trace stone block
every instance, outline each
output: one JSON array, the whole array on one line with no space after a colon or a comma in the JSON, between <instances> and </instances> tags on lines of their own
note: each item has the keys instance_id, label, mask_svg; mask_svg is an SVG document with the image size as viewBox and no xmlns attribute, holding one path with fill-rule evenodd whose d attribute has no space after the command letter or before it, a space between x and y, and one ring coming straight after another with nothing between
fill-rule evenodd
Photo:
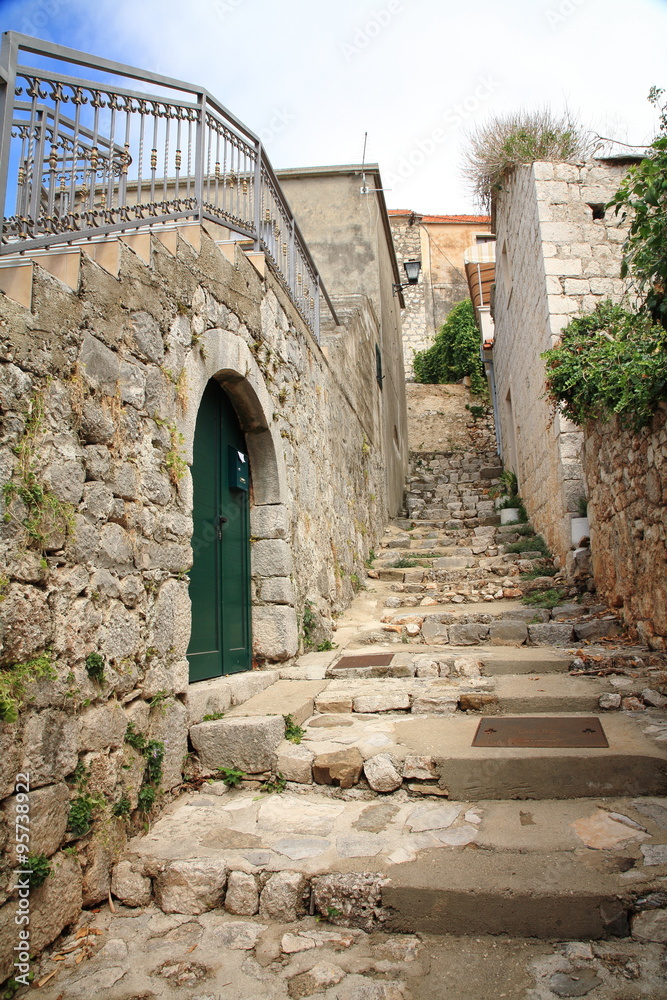
<instances>
[{"instance_id":1,"label":"stone block","mask_svg":"<svg viewBox=\"0 0 667 1000\"><path fill-rule=\"evenodd\" d=\"M255 656L262 660L281 661L288 659L296 655L299 643L297 620L294 608L281 605L267 605L269 606L254 607L252 612L253 628L253 649Z\"/></svg>"},{"instance_id":2,"label":"stone block","mask_svg":"<svg viewBox=\"0 0 667 1000\"><path fill-rule=\"evenodd\" d=\"M69 811L69 788L64 782L35 789L29 793L30 815L30 851L34 854L45 854L49 857L57 851L65 835ZM16 797L12 795L2 803L2 813L8 828L13 828L16 815L15 811Z\"/></svg>"},{"instance_id":3,"label":"stone block","mask_svg":"<svg viewBox=\"0 0 667 1000\"><path fill-rule=\"evenodd\" d=\"M389 754L380 753L366 760L364 764L364 774L371 788L376 792L385 793L394 791L402 785L402 776L395 763Z\"/></svg>"},{"instance_id":4,"label":"stone block","mask_svg":"<svg viewBox=\"0 0 667 1000\"><path fill-rule=\"evenodd\" d=\"M82 905L82 879L79 861L62 853L52 858L52 872L41 886L30 893L30 952L36 954L54 941L66 927L78 920ZM10 900L0 910L0 982L7 978L13 970L14 948L18 942L18 927L15 922L17 900Z\"/></svg>"},{"instance_id":5,"label":"stone block","mask_svg":"<svg viewBox=\"0 0 667 1000\"><path fill-rule=\"evenodd\" d=\"M631 928L632 937L639 941L667 943L667 909L654 909L641 912L633 916Z\"/></svg>"},{"instance_id":6,"label":"stone block","mask_svg":"<svg viewBox=\"0 0 667 1000\"><path fill-rule=\"evenodd\" d=\"M105 395L112 396L116 394L117 384L120 377L120 362L117 354L92 335L85 334L78 358L78 367L85 381L91 388L100 390Z\"/></svg>"},{"instance_id":7,"label":"stone block","mask_svg":"<svg viewBox=\"0 0 667 1000\"><path fill-rule=\"evenodd\" d=\"M253 543L251 553L252 575L262 577L282 577L289 576L293 570L293 562L291 548L286 540L276 538L259 540Z\"/></svg>"},{"instance_id":8,"label":"stone block","mask_svg":"<svg viewBox=\"0 0 667 1000\"><path fill-rule=\"evenodd\" d=\"M621 705L621 695L617 693L603 693L598 700L599 707L603 710L610 710L619 709Z\"/></svg>"},{"instance_id":9,"label":"stone block","mask_svg":"<svg viewBox=\"0 0 667 1000\"><path fill-rule=\"evenodd\" d=\"M451 715L456 712L458 705L458 698L456 694L452 692L446 693L426 692L414 697L412 704L412 714L417 715Z\"/></svg>"},{"instance_id":10,"label":"stone block","mask_svg":"<svg viewBox=\"0 0 667 1000\"><path fill-rule=\"evenodd\" d=\"M79 750L86 751L100 751L107 748L116 748L123 745L128 719L119 702L112 700L105 704L88 709L81 714L81 727L79 739Z\"/></svg>"},{"instance_id":11,"label":"stone block","mask_svg":"<svg viewBox=\"0 0 667 1000\"><path fill-rule=\"evenodd\" d=\"M144 907L150 904L152 896L152 886L150 878L134 870L131 862L126 860L120 862L113 867L111 878L111 893L125 905L131 907Z\"/></svg>"},{"instance_id":12,"label":"stone block","mask_svg":"<svg viewBox=\"0 0 667 1000\"><path fill-rule=\"evenodd\" d=\"M408 711L410 708L410 698L407 692L398 691L392 692L362 695L353 698L353 707L355 712L372 714L384 712L403 711Z\"/></svg>"},{"instance_id":13,"label":"stone block","mask_svg":"<svg viewBox=\"0 0 667 1000\"><path fill-rule=\"evenodd\" d=\"M225 911L236 915L254 916L259 910L259 890L254 876L240 871L234 871L229 873L225 897Z\"/></svg>"},{"instance_id":14,"label":"stone block","mask_svg":"<svg viewBox=\"0 0 667 1000\"><path fill-rule=\"evenodd\" d=\"M382 887L386 882L382 875L371 873L336 873L321 875L312 881L313 900L316 911L329 920L332 910L338 911L335 920L337 925L361 928L369 933L377 928L384 916L382 908Z\"/></svg>"},{"instance_id":15,"label":"stone block","mask_svg":"<svg viewBox=\"0 0 667 1000\"><path fill-rule=\"evenodd\" d=\"M223 861L215 859L176 860L170 862L158 876L155 883L155 896L157 904L165 913L202 914L222 905L223 895L227 879L227 870Z\"/></svg>"},{"instance_id":16,"label":"stone block","mask_svg":"<svg viewBox=\"0 0 667 1000\"><path fill-rule=\"evenodd\" d=\"M435 569L462 569L474 567L476 561L474 556L469 556L454 556L439 558L433 561L433 565Z\"/></svg>"},{"instance_id":17,"label":"stone block","mask_svg":"<svg viewBox=\"0 0 667 1000\"><path fill-rule=\"evenodd\" d=\"M449 637L451 645L475 645L487 639L489 635L490 626L482 624L472 623L470 624L452 625L449 630Z\"/></svg>"},{"instance_id":18,"label":"stone block","mask_svg":"<svg viewBox=\"0 0 667 1000\"><path fill-rule=\"evenodd\" d=\"M574 632L576 637L579 641L588 640L594 640L599 638L622 635L623 628L620 622L614 618L607 619L597 619L587 622L583 622L574 626Z\"/></svg>"},{"instance_id":19,"label":"stone block","mask_svg":"<svg viewBox=\"0 0 667 1000\"><path fill-rule=\"evenodd\" d=\"M428 616L424 621L421 628L421 633L424 639L427 644L441 645L449 643L449 627L446 623L438 621Z\"/></svg>"},{"instance_id":20,"label":"stone block","mask_svg":"<svg viewBox=\"0 0 667 1000\"><path fill-rule=\"evenodd\" d=\"M231 675L226 678L231 691L232 705L237 706L243 704L251 698L265 690L278 680L279 675L277 670L254 670Z\"/></svg>"},{"instance_id":21,"label":"stone block","mask_svg":"<svg viewBox=\"0 0 667 1000\"><path fill-rule=\"evenodd\" d=\"M312 766L312 772L315 783L338 786L342 788L350 788L357 784L361 776L364 762L360 752L355 746L345 749L315 756Z\"/></svg>"},{"instance_id":22,"label":"stone block","mask_svg":"<svg viewBox=\"0 0 667 1000\"><path fill-rule=\"evenodd\" d=\"M416 657L414 661L415 672L415 676L422 678L437 677L440 675L440 666L438 661L429 656L424 655Z\"/></svg>"},{"instance_id":23,"label":"stone block","mask_svg":"<svg viewBox=\"0 0 667 1000\"><path fill-rule=\"evenodd\" d=\"M526 623L519 620L506 619L501 621L491 622L489 629L489 639L492 644L497 645L512 645L519 646L526 642L528 637L528 632Z\"/></svg>"},{"instance_id":24,"label":"stone block","mask_svg":"<svg viewBox=\"0 0 667 1000\"><path fill-rule=\"evenodd\" d=\"M188 751L187 716L187 708L178 700L171 697L160 702L158 709L151 713L149 732L151 738L164 743L164 753L161 788L166 791L177 788L182 782L183 760Z\"/></svg>"},{"instance_id":25,"label":"stone block","mask_svg":"<svg viewBox=\"0 0 667 1000\"><path fill-rule=\"evenodd\" d=\"M260 581L260 599L266 603L294 605L295 595L293 583L289 577L269 577Z\"/></svg>"},{"instance_id":26,"label":"stone block","mask_svg":"<svg viewBox=\"0 0 667 1000\"><path fill-rule=\"evenodd\" d=\"M528 629L529 643L535 645L544 645L567 646L571 644L573 640L573 633L571 624L565 624L550 622L549 623L529 624Z\"/></svg>"},{"instance_id":27,"label":"stone block","mask_svg":"<svg viewBox=\"0 0 667 1000\"><path fill-rule=\"evenodd\" d=\"M157 365L161 364L164 354L164 345L159 325L156 319L146 311L135 311L130 318L130 335L133 342L133 348L140 356Z\"/></svg>"},{"instance_id":28,"label":"stone block","mask_svg":"<svg viewBox=\"0 0 667 1000\"><path fill-rule=\"evenodd\" d=\"M277 750L276 771L283 774L286 780L308 785L313 782L312 768L314 753L305 746L294 744L288 741L282 741Z\"/></svg>"},{"instance_id":29,"label":"stone block","mask_svg":"<svg viewBox=\"0 0 667 1000\"><path fill-rule=\"evenodd\" d=\"M315 707L316 711L323 714L334 713L341 713L348 714L353 711L353 697L352 693L344 692L330 692L325 690L322 694L317 696L315 700Z\"/></svg>"},{"instance_id":30,"label":"stone block","mask_svg":"<svg viewBox=\"0 0 667 1000\"><path fill-rule=\"evenodd\" d=\"M288 871L281 871L272 875L266 883L261 893L259 913L261 918L282 922L292 922L305 912L304 894L307 888L307 882L304 876L298 872Z\"/></svg>"},{"instance_id":31,"label":"stone block","mask_svg":"<svg viewBox=\"0 0 667 1000\"><path fill-rule=\"evenodd\" d=\"M284 737L285 725L282 716L264 716L260 717L242 717L204 722L191 726L190 737L204 767L211 770L221 767L233 767L250 774L259 773L272 770L275 764L277 747Z\"/></svg>"},{"instance_id":32,"label":"stone block","mask_svg":"<svg viewBox=\"0 0 667 1000\"><path fill-rule=\"evenodd\" d=\"M186 656L190 639L191 625L191 606L187 582L171 579L164 582L159 589L149 620L151 631L150 644L162 655L169 654L180 659Z\"/></svg>"},{"instance_id":33,"label":"stone block","mask_svg":"<svg viewBox=\"0 0 667 1000\"><path fill-rule=\"evenodd\" d=\"M407 755L404 761L403 772L405 779L429 780L435 780L438 776L436 768L435 761L432 757L421 755Z\"/></svg>"},{"instance_id":34,"label":"stone block","mask_svg":"<svg viewBox=\"0 0 667 1000\"><path fill-rule=\"evenodd\" d=\"M28 716L23 733L23 755L20 770L31 774L31 788L56 783L74 771L78 762L78 740L80 725L80 720L76 717L55 709L47 709L39 713L32 713Z\"/></svg>"},{"instance_id":35,"label":"stone block","mask_svg":"<svg viewBox=\"0 0 667 1000\"><path fill-rule=\"evenodd\" d=\"M251 535L258 539L287 539L289 532L289 516L287 508L282 504L254 506L251 510Z\"/></svg>"}]
</instances>

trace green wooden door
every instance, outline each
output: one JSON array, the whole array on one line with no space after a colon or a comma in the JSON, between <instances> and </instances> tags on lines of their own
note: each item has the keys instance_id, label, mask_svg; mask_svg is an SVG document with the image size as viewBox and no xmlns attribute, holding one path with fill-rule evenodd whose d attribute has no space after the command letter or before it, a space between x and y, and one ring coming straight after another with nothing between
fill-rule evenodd
<instances>
[{"instance_id":1,"label":"green wooden door","mask_svg":"<svg viewBox=\"0 0 667 1000\"><path fill-rule=\"evenodd\" d=\"M244 436L232 404L224 391L215 380L210 380L202 398L196 425L192 468L194 499L193 567L190 573L190 594L192 605L192 629L188 655L191 682L249 669L251 665L249 512L248 495L248 463Z\"/></svg>"}]
</instances>

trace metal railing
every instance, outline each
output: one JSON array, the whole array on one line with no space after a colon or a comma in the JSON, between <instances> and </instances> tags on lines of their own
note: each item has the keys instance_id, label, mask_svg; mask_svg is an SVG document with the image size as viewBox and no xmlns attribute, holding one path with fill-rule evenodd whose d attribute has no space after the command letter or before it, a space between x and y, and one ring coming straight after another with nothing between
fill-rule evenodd
<instances>
[{"instance_id":1,"label":"metal railing","mask_svg":"<svg viewBox=\"0 0 667 1000\"><path fill-rule=\"evenodd\" d=\"M95 235L119 232L171 221L211 221L252 242L254 249L266 253L278 277L315 336L319 338L320 293L336 316L309 251L258 137L202 88L8 31L0 49L0 203L3 207L0 255L66 243ZM94 71L95 80L61 73L62 64ZM37 56L42 68L19 64L21 52Z\"/></svg>"}]
</instances>

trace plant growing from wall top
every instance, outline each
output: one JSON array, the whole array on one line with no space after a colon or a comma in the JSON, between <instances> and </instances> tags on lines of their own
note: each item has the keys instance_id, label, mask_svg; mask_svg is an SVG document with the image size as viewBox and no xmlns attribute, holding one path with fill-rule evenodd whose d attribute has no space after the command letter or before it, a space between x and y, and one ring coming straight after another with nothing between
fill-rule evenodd
<instances>
[{"instance_id":1,"label":"plant growing from wall top","mask_svg":"<svg viewBox=\"0 0 667 1000\"><path fill-rule=\"evenodd\" d=\"M589 420L606 421L616 414L622 426L635 431L648 424L660 403L667 400L667 330L653 321L647 310L636 314L608 301L596 306L594 312L573 320L563 331L560 345L542 354L546 362L546 394L556 408L560 406L565 415L580 427Z\"/></svg>"},{"instance_id":2,"label":"plant growing from wall top","mask_svg":"<svg viewBox=\"0 0 667 1000\"><path fill-rule=\"evenodd\" d=\"M664 90L653 86L648 99L660 112L660 132L649 148L647 157L630 169L616 194L609 204L624 221L629 216L628 234L623 248L624 254L620 277L630 276L642 301L642 310L647 311L655 321L667 329L667 104Z\"/></svg>"},{"instance_id":3,"label":"plant growing from wall top","mask_svg":"<svg viewBox=\"0 0 667 1000\"><path fill-rule=\"evenodd\" d=\"M533 111L522 109L502 117L495 117L480 126L468 136L469 145L464 171L480 204L486 209L490 207L493 196L502 189L503 184L516 166L541 161L568 161L585 159L592 149L592 143L580 125L567 113L556 116L549 107Z\"/></svg>"},{"instance_id":4,"label":"plant growing from wall top","mask_svg":"<svg viewBox=\"0 0 667 1000\"><path fill-rule=\"evenodd\" d=\"M433 384L454 383L469 375L471 390L477 394L482 394L486 389L486 381L480 355L480 335L475 322L473 306L470 300L466 299L453 307L431 346L427 349L416 353L412 361L416 382Z\"/></svg>"}]
</instances>

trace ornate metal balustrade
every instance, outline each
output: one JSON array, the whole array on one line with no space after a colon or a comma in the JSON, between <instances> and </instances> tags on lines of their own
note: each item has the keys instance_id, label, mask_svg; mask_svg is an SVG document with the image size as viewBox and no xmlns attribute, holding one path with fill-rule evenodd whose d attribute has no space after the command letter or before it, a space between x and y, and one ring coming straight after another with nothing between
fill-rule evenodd
<instances>
[{"instance_id":1,"label":"ornate metal balustrade","mask_svg":"<svg viewBox=\"0 0 667 1000\"><path fill-rule=\"evenodd\" d=\"M266 253L274 270L314 334L319 337L320 293L324 296L335 320L335 313L307 247L258 137L202 88L8 31L0 49L0 202L3 207L0 255L70 242L98 234L119 232L171 221L211 221L252 242L254 249ZM90 80L59 71L63 68L93 70ZM18 63L23 52L37 57L38 67Z\"/></svg>"}]
</instances>

